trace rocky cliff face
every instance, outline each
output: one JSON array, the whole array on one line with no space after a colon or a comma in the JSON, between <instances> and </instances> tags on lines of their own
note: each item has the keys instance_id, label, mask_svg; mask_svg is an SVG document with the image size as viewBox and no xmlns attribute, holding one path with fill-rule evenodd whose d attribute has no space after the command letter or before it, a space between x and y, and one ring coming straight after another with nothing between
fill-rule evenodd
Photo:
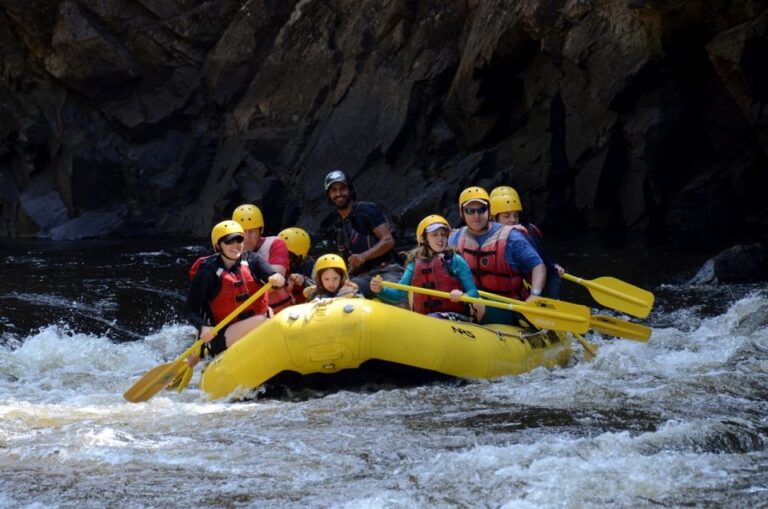
<instances>
[{"instance_id":1,"label":"rocky cliff face","mask_svg":"<svg viewBox=\"0 0 768 509\"><path fill-rule=\"evenodd\" d=\"M242 201L261 205L271 233L296 222L314 232L329 211L322 189L323 174L340 167L352 175L360 197L382 203L401 228L413 227L423 215L439 211L457 220L455 199L466 185L511 185L520 190L528 215L553 230L594 229L646 231L656 236L682 232L768 233L768 9L765 1L503 0L212 0L0 0L0 237L40 235L56 238L157 233L204 235Z\"/></svg>"}]
</instances>

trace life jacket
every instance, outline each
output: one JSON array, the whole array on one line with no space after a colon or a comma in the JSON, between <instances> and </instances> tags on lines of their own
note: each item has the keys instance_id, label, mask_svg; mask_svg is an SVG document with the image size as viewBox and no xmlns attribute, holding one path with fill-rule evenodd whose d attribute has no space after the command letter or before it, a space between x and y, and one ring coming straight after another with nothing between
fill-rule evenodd
<instances>
[{"instance_id":1,"label":"life jacket","mask_svg":"<svg viewBox=\"0 0 768 509\"><path fill-rule=\"evenodd\" d=\"M268 302L274 313L277 313L283 309L296 303L293 295L287 290L286 286L272 289L268 292ZM274 241L280 237L271 236L262 238L263 241L256 252L260 256L269 263L271 263L269 256L271 247ZM291 274L287 271L285 276L286 278Z\"/></svg>"},{"instance_id":2,"label":"life jacket","mask_svg":"<svg viewBox=\"0 0 768 509\"><path fill-rule=\"evenodd\" d=\"M298 304L306 302L306 298L304 295L304 286L294 285L292 288L291 292L295 303Z\"/></svg>"},{"instance_id":3,"label":"life jacket","mask_svg":"<svg viewBox=\"0 0 768 509\"><path fill-rule=\"evenodd\" d=\"M214 324L218 324L254 293L263 286L252 274L246 260L240 260L238 270L234 271L225 269L221 267L215 267L216 276L220 278L220 290L208 303L213 319ZM237 321L255 315L267 313L267 296L262 296L250 305L238 316ZM194 278L198 271L205 265L210 265L213 271L218 254L198 258L193 264L189 271L190 279ZM236 269L237 265L232 268Z\"/></svg>"},{"instance_id":4,"label":"life jacket","mask_svg":"<svg viewBox=\"0 0 768 509\"><path fill-rule=\"evenodd\" d=\"M523 224L528 233L526 237L529 242L534 248L539 255L545 265L547 271L547 275L545 285L543 289L543 295L553 298L559 298L560 288L561 282L554 257L550 254L543 241L543 235L540 229L533 223Z\"/></svg>"},{"instance_id":5,"label":"life jacket","mask_svg":"<svg viewBox=\"0 0 768 509\"><path fill-rule=\"evenodd\" d=\"M458 250L469 266L479 289L520 300L525 300L529 294L523 283L525 276L522 272L509 266L505 259L505 253L507 241L512 228L506 225L501 227L485 240L481 247L476 240L469 232L467 227L462 228L457 243Z\"/></svg>"},{"instance_id":6,"label":"life jacket","mask_svg":"<svg viewBox=\"0 0 768 509\"><path fill-rule=\"evenodd\" d=\"M189 270L189 280L192 281L199 270L200 267L205 260L214 258L219 255L216 254L212 255L204 256L200 257L194 261Z\"/></svg>"},{"instance_id":7,"label":"life jacket","mask_svg":"<svg viewBox=\"0 0 768 509\"><path fill-rule=\"evenodd\" d=\"M411 285L419 287L433 289L445 292L449 292L455 289L462 289L461 281L449 270L453 255L451 253L444 256L436 255L429 259L418 258L414 259L414 273ZM426 314L438 312L449 312L466 313L466 305L460 302L453 302L449 299L426 295L414 292L412 305L413 311L422 314Z\"/></svg>"},{"instance_id":8,"label":"life jacket","mask_svg":"<svg viewBox=\"0 0 768 509\"><path fill-rule=\"evenodd\" d=\"M314 259L310 257L305 259L300 263L291 265L291 274L299 274L305 277L305 281L303 285L292 285L291 293L296 304L305 303L307 300L304 293L305 288L307 288L309 284L311 284L309 279L311 276L314 263Z\"/></svg>"},{"instance_id":9,"label":"life jacket","mask_svg":"<svg viewBox=\"0 0 768 509\"><path fill-rule=\"evenodd\" d=\"M355 202L349 215L345 218L339 217L339 221L336 227L336 240L338 252L347 260L350 255L362 253L370 249L379 242L378 238L370 232L370 227L358 212L359 204L368 202ZM383 255L368 261L355 272L366 272L375 267L389 263L396 263L400 262L395 251L391 250ZM393 239L395 239L395 229L387 218L386 223L390 229Z\"/></svg>"}]
</instances>

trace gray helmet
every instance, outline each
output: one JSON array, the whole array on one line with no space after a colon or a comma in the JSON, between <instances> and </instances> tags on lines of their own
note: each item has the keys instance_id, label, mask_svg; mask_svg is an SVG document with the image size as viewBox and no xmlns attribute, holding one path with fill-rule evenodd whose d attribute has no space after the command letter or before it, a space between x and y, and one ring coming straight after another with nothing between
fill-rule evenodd
<instances>
[{"instance_id":1,"label":"gray helmet","mask_svg":"<svg viewBox=\"0 0 768 509\"><path fill-rule=\"evenodd\" d=\"M325 192L329 192L328 191L331 185L337 182L341 182L348 186L348 187L352 188L351 182L349 178L344 171L336 169L337 170L333 170L327 174L324 180L324 186Z\"/></svg>"}]
</instances>

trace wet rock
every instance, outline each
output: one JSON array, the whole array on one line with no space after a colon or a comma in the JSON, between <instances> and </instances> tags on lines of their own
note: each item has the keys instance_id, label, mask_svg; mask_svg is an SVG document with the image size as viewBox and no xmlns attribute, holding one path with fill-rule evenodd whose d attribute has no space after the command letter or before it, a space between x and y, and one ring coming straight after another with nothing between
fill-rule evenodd
<instances>
[{"instance_id":1,"label":"wet rock","mask_svg":"<svg viewBox=\"0 0 768 509\"><path fill-rule=\"evenodd\" d=\"M463 186L512 185L519 190L528 219L564 233L596 228L617 235L638 230L660 240L679 232L728 231L743 238L768 232L768 206L762 196L768 187L767 88L768 9L762 1L722 2L467 1L229 0L0 1L0 236L46 235L67 223L66 235L93 234L97 221L74 221L83 215L124 207L130 212L117 230L206 236L210 227L244 200L261 205L274 232L297 221L310 231L318 227L329 210L321 185L324 173L337 166L350 173L362 198L381 203L401 231L409 231L422 214L436 212L457 221L455 200ZM34 189L37 181L47 181L47 190Z\"/></svg>"},{"instance_id":2,"label":"wet rock","mask_svg":"<svg viewBox=\"0 0 768 509\"><path fill-rule=\"evenodd\" d=\"M21 207L26 214L31 219L44 231L62 224L68 220L68 215L67 210L58 192L53 189L43 194L37 195L26 192L21 195L20 200Z\"/></svg>"},{"instance_id":3,"label":"wet rock","mask_svg":"<svg viewBox=\"0 0 768 509\"><path fill-rule=\"evenodd\" d=\"M768 152L768 113L765 106L768 101L768 72L764 64L768 58L768 14L764 13L754 19L718 34L706 47L711 62L749 124L756 129L760 143L764 151Z\"/></svg>"},{"instance_id":4,"label":"wet rock","mask_svg":"<svg viewBox=\"0 0 768 509\"><path fill-rule=\"evenodd\" d=\"M123 224L127 211L125 207L121 207L115 210L101 211L94 210L89 211L73 219L53 228L48 231L46 236L54 240L72 240L88 238L105 237L109 236L115 233Z\"/></svg>"},{"instance_id":5,"label":"wet rock","mask_svg":"<svg viewBox=\"0 0 768 509\"><path fill-rule=\"evenodd\" d=\"M86 14L76 2L62 2L60 7L53 33L50 53L45 58L45 69L54 77L71 87L92 97L99 96L108 97L111 90L138 78L138 70L132 54L119 38L111 37L104 26L98 23L98 18Z\"/></svg>"},{"instance_id":6,"label":"wet rock","mask_svg":"<svg viewBox=\"0 0 768 509\"><path fill-rule=\"evenodd\" d=\"M706 262L692 279L689 284L749 283L768 280L768 246L762 242L746 245L737 245L725 250Z\"/></svg>"}]
</instances>

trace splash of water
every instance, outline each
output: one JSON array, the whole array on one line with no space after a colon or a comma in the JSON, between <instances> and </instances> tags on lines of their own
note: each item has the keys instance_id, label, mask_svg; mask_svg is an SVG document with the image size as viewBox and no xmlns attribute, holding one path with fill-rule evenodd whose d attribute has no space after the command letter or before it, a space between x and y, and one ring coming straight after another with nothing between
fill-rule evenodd
<instances>
[{"instance_id":1,"label":"splash of water","mask_svg":"<svg viewBox=\"0 0 768 509\"><path fill-rule=\"evenodd\" d=\"M193 339L189 326L169 325L139 341L117 343L107 337L74 332L55 324L0 347L0 505L156 506L160 505L400 507L429 506L560 507L566 501L574 507L680 505L758 505L768 491L768 431L764 415L768 415L768 298L758 291L736 300L717 316L702 316L697 309L663 309L653 316L654 335L648 344L590 334L588 339L599 345L598 358L588 363L580 357L571 368L534 371L521 376L461 384L440 384L372 392L339 391L324 397L298 401L207 402L196 386L197 376L185 393L163 392L145 404L123 402L120 394L145 371L178 355Z\"/></svg>"}]
</instances>

